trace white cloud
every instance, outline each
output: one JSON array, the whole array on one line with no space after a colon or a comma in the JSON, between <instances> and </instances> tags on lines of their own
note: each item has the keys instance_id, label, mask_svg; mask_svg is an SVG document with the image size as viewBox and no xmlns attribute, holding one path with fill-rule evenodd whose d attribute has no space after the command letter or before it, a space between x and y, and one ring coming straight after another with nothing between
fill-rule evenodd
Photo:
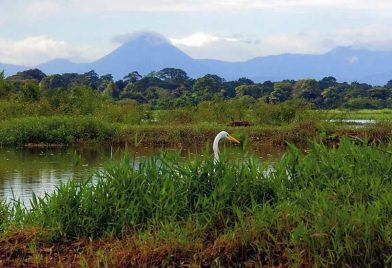
<instances>
[{"instance_id":1,"label":"white cloud","mask_svg":"<svg viewBox=\"0 0 392 268\"><path fill-rule=\"evenodd\" d=\"M61 11L61 6L59 2L46 0L44 1L39 1L35 2L33 1L26 5L24 9L24 11L25 15L32 16L53 15L58 12Z\"/></svg>"},{"instance_id":2,"label":"white cloud","mask_svg":"<svg viewBox=\"0 0 392 268\"><path fill-rule=\"evenodd\" d=\"M257 40L251 40L239 35L229 36L222 36L210 34L208 33L198 32L187 36L179 38L177 37L170 38L172 43L191 56L195 58L206 58L233 61L242 60L251 57L255 54L254 48L258 48L257 44L258 44Z\"/></svg>"},{"instance_id":3,"label":"white cloud","mask_svg":"<svg viewBox=\"0 0 392 268\"><path fill-rule=\"evenodd\" d=\"M35 65L56 58L68 58L76 61L91 60L101 56L106 52L105 48L98 48L90 46L73 46L63 41L59 41L45 36L34 36L19 40L0 39L0 62L4 63L8 63L30 65Z\"/></svg>"},{"instance_id":4,"label":"white cloud","mask_svg":"<svg viewBox=\"0 0 392 268\"><path fill-rule=\"evenodd\" d=\"M389 0L379 0L375 1L363 0L347 0L343 1L339 0L193 0L93 0L20 0L16 2L8 0L3 0L0 4L0 8L12 5L19 6L19 9L30 10L34 10L40 13L48 11L57 11L61 9L75 10L85 12L127 12L131 11L162 12L201 11L218 11L231 10L235 11L247 9L249 10L260 9L274 9L279 10L297 8L315 8L313 7L340 9L347 9L354 10L358 9L369 10L392 10L392 2Z\"/></svg>"},{"instance_id":5,"label":"white cloud","mask_svg":"<svg viewBox=\"0 0 392 268\"><path fill-rule=\"evenodd\" d=\"M117 35L112 38L112 42L114 43L123 44L123 43L132 41L139 38L143 38L147 40L150 44L152 43L156 44L165 43L170 43L170 40L168 39L164 36L156 32L150 31L134 31L136 32L121 34L122 35Z\"/></svg>"},{"instance_id":6,"label":"white cloud","mask_svg":"<svg viewBox=\"0 0 392 268\"><path fill-rule=\"evenodd\" d=\"M298 33L296 34L286 34L272 35L265 38L261 41L260 47L264 48L263 54L269 54L292 53L321 53L326 49L324 39L322 34L316 33ZM333 43L333 40L328 43Z\"/></svg>"},{"instance_id":7,"label":"white cloud","mask_svg":"<svg viewBox=\"0 0 392 268\"><path fill-rule=\"evenodd\" d=\"M392 50L392 28L386 25L368 25L368 26L360 28L343 29L338 31L335 35L336 42L341 43L345 45L350 45L359 48L363 48L379 50Z\"/></svg>"},{"instance_id":8,"label":"white cloud","mask_svg":"<svg viewBox=\"0 0 392 268\"><path fill-rule=\"evenodd\" d=\"M255 57L288 53L319 54L327 52L338 46L350 46L356 48L361 48L377 50L392 50L392 28L382 25L370 25L362 28L348 28L326 33L313 31L304 32L289 34L274 34L262 37L234 35L234 37L221 37L203 33L198 33L182 38L170 38L174 44L194 58L208 58L233 61L239 61ZM353 65L359 59L348 59Z\"/></svg>"},{"instance_id":9,"label":"white cloud","mask_svg":"<svg viewBox=\"0 0 392 268\"><path fill-rule=\"evenodd\" d=\"M338 46L351 46L355 48L362 48L378 50L392 50L392 28L385 25L371 25L361 28L347 28L329 32L311 31L297 33L275 34L265 36L243 35L245 34L225 36L204 32L198 32L185 36L171 36L170 41L186 53L195 58L206 58L233 61L240 61L259 56L287 53L321 54L333 49ZM33 36L20 40L0 39L0 62L9 63L32 65L56 58L67 58L77 61L89 61L99 58L114 49L118 44L103 47L92 45L75 45L45 36ZM127 41L138 36L143 33L134 33L116 37L116 41ZM353 64L360 60L355 58L348 58L347 61ZM153 35L158 40L164 40L158 35Z\"/></svg>"},{"instance_id":10,"label":"white cloud","mask_svg":"<svg viewBox=\"0 0 392 268\"><path fill-rule=\"evenodd\" d=\"M171 38L170 41L175 45L180 45L192 47L202 47L221 40L225 38L220 37L208 34L202 32L198 32L182 38Z\"/></svg>"},{"instance_id":11,"label":"white cloud","mask_svg":"<svg viewBox=\"0 0 392 268\"><path fill-rule=\"evenodd\" d=\"M28 1L24 0L15 1L5 0L0 1L0 25L8 24L8 27L12 27L16 23L23 23L29 25L34 21L41 20L56 16L63 11L64 6L60 1L42 0L32 0Z\"/></svg>"},{"instance_id":12,"label":"white cloud","mask_svg":"<svg viewBox=\"0 0 392 268\"><path fill-rule=\"evenodd\" d=\"M338 46L350 46L356 48L361 48L379 50L392 50L392 28L382 25L370 25L362 28L350 28L342 29L332 32L323 33L319 32L311 32L292 34L288 34L272 35L267 37L262 40L260 45L265 48L264 53L271 54L276 54L289 52L294 53L323 53L332 49Z\"/></svg>"},{"instance_id":13,"label":"white cloud","mask_svg":"<svg viewBox=\"0 0 392 268\"><path fill-rule=\"evenodd\" d=\"M337 0L276 0L272 1L268 0L224 0L219 2L236 9L240 8L241 9L252 8L264 9L295 8L311 8L318 7L323 8L346 9L350 9L354 10L358 9L373 10L377 9L380 10L391 9L392 5L391 1L387 0L367 1L369 0L343 0L345 1Z\"/></svg>"},{"instance_id":14,"label":"white cloud","mask_svg":"<svg viewBox=\"0 0 392 268\"><path fill-rule=\"evenodd\" d=\"M348 9L381 10L392 9L392 2L389 0L379 0L375 1L363 0L347 0L343 1L339 0L260 0L146 0L142 1L138 0L86 0L82 1L76 0L69 0L68 4L74 8L88 12L104 12L145 11L161 12L168 11L174 12L185 11L218 11L231 10L235 11L247 9L274 9L278 10L296 8L315 8L313 7L340 9Z\"/></svg>"}]
</instances>

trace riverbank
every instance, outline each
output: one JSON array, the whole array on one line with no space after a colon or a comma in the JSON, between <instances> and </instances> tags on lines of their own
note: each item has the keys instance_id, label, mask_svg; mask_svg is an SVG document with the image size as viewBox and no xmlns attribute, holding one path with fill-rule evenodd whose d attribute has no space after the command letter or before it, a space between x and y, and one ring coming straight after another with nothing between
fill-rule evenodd
<instances>
[{"instance_id":1,"label":"riverbank","mask_svg":"<svg viewBox=\"0 0 392 268\"><path fill-rule=\"evenodd\" d=\"M374 124L365 125L359 128L350 126L346 124L339 124L331 122L303 121L282 125L259 125L248 127L229 127L225 125L200 123L196 124L168 124L148 123L135 125L112 123L95 117L55 116L53 117L32 117L18 118L2 121L0 128L0 145L39 147L46 146L63 146L75 144L95 143L113 145L137 144L150 145L174 145L205 144L212 141L214 136L221 130L227 130L242 141L246 140L256 146L260 144L270 144L274 146L284 146L288 143L293 143L302 146L313 140L337 141L342 137L350 136L384 142L388 140L392 133L392 124L384 121Z\"/></svg>"},{"instance_id":2,"label":"riverbank","mask_svg":"<svg viewBox=\"0 0 392 268\"><path fill-rule=\"evenodd\" d=\"M342 109L333 109L331 110L316 111L315 114L323 114L325 118L334 119L357 120L392 120L392 109L360 109L356 110Z\"/></svg>"},{"instance_id":3,"label":"riverbank","mask_svg":"<svg viewBox=\"0 0 392 268\"><path fill-rule=\"evenodd\" d=\"M1 222L0 249L2 264L9 267L49 267L59 263L67 267L179 266L234 266L242 265L291 267L296 266L389 266L392 254L391 223L392 178L390 173L392 160L392 143L381 148L345 139L341 141L338 148L330 149L323 144L312 143L306 153L290 145L286 154L274 163L261 163L250 157L244 161L227 160L223 154L222 162L216 165L210 156L195 156L185 161L179 161L176 154L163 154L140 162L136 168L131 167L132 159L125 155L123 160L112 164L94 177L80 181L71 180L59 187L57 191L42 198L33 199L31 209L27 210L18 202L0 207Z\"/></svg>"}]
</instances>

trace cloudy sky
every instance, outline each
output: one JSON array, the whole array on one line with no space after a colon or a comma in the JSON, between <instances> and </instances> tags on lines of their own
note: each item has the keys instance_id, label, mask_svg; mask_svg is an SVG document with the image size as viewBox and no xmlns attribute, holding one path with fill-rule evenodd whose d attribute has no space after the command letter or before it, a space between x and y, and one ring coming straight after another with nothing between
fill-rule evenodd
<instances>
[{"instance_id":1,"label":"cloudy sky","mask_svg":"<svg viewBox=\"0 0 392 268\"><path fill-rule=\"evenodd\" d=\"M31 65L56 58L68 58L77 62L94 60L108 53L120 45L119 37L142 31L153 31L164 35L175 45L194 58L209 58L233 61L245 60L257 56L285 53L323 53L339 46L350 46L378 50L392 50L392 0L160 0L0 0L0 62Z\"/></svg>"}]
</instances>

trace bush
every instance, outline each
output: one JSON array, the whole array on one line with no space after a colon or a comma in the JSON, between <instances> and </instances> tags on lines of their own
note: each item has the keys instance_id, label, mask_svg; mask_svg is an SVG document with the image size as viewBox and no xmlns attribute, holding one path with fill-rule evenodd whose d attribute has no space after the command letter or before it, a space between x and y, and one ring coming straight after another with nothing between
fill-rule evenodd
<instances>
[{"instance_id":1,"label":"bush","mask_svg":"<svg viewBox=\"0 0 392 268\"><path fill-rule=\"evenodd\" d=\"M292 123L296 121L300 121L306 119L307 115L306 116L307 109L310 109L309 104L302 101L287 101L282 103L274 104L267 104L263 101L259 101L256 106L254 114L255 114L257 122L261 124L273 124L278 125L283 124Z\"/></svg>"},{"instance_id":2,"label":"bush","mask_svg":"<svg viewBox=\"0 0 392 268\"><path fill-rule=\"evenodd\" d=\"M174 236L174 244L181 239L172 234L184 235L182 243L188 245L198 244L181 257L185 260L201 258L204 264L218 263L229 267L247 262L271 266L276 263L291 266L362 266L370 264L379 268L391 265L392 247L390 219L392 215L392 144L382 147L367 146L366 142L358 144L349 140L342 140L338 146L330 149L321 144L314 143L306 154L291 144L287 153L273 164L262 165L259 161L250 158L245 161L228 161L224 154L220 163L214 164L212 157L206 151L205 156L181 161L179 156L163 153L159 156L137 162L125 155L122 162L113 164L91 178L80 181L72 180L60 186L57 191L42 198L33 198L31 211L18 209L19 216L15 218L10 207L10 225L39 226L51 231L53 238L73 238L81 236L97 237L106 234L137 234L133 237L149 237L154 241L160 240L170 245Z\"/></svg>"},{"instance_id":3,"label":"bush","mask_svg":"<svg viewBox=\"0 0 392 268\"><path fill-rule=\"evenodd\" d=\"M0 126L0 144L5 145L18 145L30 143L66 144L75 142L79 142L87 140L104 141L110 140L116 131L116 126L107 123L92 117L27 117L19 119L18 118L5 121L4 120Z\"/></svg>"}]
</instances>

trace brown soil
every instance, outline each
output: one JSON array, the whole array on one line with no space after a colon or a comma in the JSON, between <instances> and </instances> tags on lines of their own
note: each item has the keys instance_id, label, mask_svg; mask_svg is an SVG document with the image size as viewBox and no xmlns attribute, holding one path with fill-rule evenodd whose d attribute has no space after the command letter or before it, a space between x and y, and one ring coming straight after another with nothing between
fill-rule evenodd
<instances>
[{"instance_id":1,"label":"brown soil","mask_svg":"<svg viewBox=\"0 0 392 268\"><path fill-rule=\"evenodd\" d=\"M55 243L50 243L43 238L43 230L33 229L29 230L16 231L11 234L5 235L0 239L0 267L7 267L136 267L289 267L286 249L277 244L271 254L259 253L252 247L252 243L244 243L236 236L231 238L219 239L204 242L184 243L177 241L142 241L134 236L127 236L121 239L109 238L92 240L88 239L65 240ZM266 237L256 237L261 235L255 233L253 239L269 239ZM303 263L305 267L310 266Z\"/></svg>"}]
</instances>

